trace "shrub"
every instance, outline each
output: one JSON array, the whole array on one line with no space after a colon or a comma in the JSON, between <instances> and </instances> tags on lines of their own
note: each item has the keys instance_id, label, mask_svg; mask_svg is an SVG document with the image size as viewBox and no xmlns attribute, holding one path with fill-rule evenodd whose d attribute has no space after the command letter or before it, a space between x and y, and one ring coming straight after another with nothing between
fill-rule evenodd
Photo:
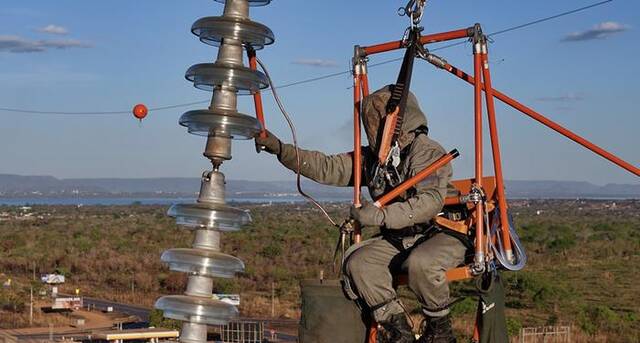
<instances>
[{"instance_id":1,"label":"shrub","mask_svg":"<svg viewBox=\"0 0 640 343\"><path fill-rule=\"evenodd\" d=\"M266 258L274 258L278 256L282 253L282 250L280 246L273 243L271 243L263 248L260 254Z\"/></svg>"},{"instance_id":2,"label":"shrub","mask_svg":"<svg viewBox=\"0 0 640 343\"><path fill-rule=\"evenodd\" d=\"M510 337L516 336L520 334L520 330L521 330L523 326L520 320L509 317L507 317L506 320L507 332Z\"/></svg>"},{"instance_id":3,"label":"shrub","mask_svg":"<svg viewBox=\"0 0 640 343\"><path fill-rule=\"evenodd\" d=\"M149 314L149 325L158 328L163 328L175 330L181 330L181 322L171 319L164 318L163 311L156 309L152 309Z\"/></svg>"},{"instance_id":4,"label":"shrub","mask_svg":"<svg viewBox=\"0 0 640 343\"><path fill-rule=\"evenodd\" d=\"M601 330L608 331L612 331L618 329L620 325L620 316L608 307L601 305L593 306L583 307L578 314L577 319L579 326L587 333L592 336Z\"/></svg>"},{"instance_id":5,"label":"shrub","mask_svg":"<svg viewBox=\"0 0 640 343\"><path fill-rule=\"evenodd\" d=\"M465 297L463 300L454 304L451 310L454 317L463 314L471 314L476 312L478 306L478 302L476 298L472 297Z\"/></svg>"}]
</instances>

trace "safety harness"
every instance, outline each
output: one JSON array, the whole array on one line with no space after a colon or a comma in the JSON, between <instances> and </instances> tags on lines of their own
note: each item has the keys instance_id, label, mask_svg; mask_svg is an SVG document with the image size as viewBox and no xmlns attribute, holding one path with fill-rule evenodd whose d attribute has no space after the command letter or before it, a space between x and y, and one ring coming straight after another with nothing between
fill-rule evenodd
<instances>
[{"instance_id":1,"label":"safety harness","mask_svg":"<svg viewBox=\"0 0 640 343\"><path fill-rule=\"evenodd\" d=\"M420 36L421 28L415 27L410 27L406 36L405 45L407 46L402 65L396 82L391 88L391 95L385 108L386 115L384 121L384 127L378 141L377 164L374 175L374 184L378 186L383 184L385 179L392 187L398 185L401 181L397 168L401 160L400 155L401 149L398 140L401 135L409 94L415 57L422 48L420 41Z\"/></svg>"}]
</instances>

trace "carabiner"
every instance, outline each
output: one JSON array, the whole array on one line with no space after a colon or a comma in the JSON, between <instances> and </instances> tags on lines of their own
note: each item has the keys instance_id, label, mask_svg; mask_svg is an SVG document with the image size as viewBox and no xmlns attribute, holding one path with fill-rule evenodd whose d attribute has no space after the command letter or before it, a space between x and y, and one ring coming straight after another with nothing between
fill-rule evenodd
<instances>
[{"instance_id":1,"label":"carabiner","mask_svg":"<svg viewBox=\"0 0 640 343\"><path fill-rule=\"evenodd\" d=\"M403 16L408 16L411 21L411 28L415 27L419 25L423 17L424 13L424 8L426 4L426 0L409 0L406 6L398 8L398 15Z\"/></svg>"}]
</instances>

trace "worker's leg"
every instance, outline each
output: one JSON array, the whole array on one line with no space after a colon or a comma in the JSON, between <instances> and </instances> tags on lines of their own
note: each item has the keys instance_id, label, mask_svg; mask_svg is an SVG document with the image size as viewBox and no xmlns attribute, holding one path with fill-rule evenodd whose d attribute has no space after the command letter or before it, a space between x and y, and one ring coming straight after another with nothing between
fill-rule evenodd
<instances>
[{"instance_id":1,"label":"worker's leg","mask_svg":"<svg viewBox=\"0 0 640 343\"><path fill-rule=\"evenodd\" d=\"M392 271L398 269L402 263L402 255L400 251L387 241L383 239L379 239L358 249L349 256L345 264L345 272L354 287L357 294L372 310L374 319L379 322L383 322L389 319L389 317L395 314L402 313L403 309L397 299L397 295L392 283Z\"/></svg>"},{"instance_id":2,"label":"worker's leg","mask_svg":"<svg viewBox=\"0 0 640 343\"><path fill-rule=\"evenodd\" d=\"M407 269L408 275L409 286L416 295L423 306L424 313L430 317L443 317L449 313L448 305L450 300L449 287L445 274L447 270L454 268L463 263L466 251L466 247L457 239L444 233L440 233L413 248L403 267Z\"/></svg>"}]
</instances>

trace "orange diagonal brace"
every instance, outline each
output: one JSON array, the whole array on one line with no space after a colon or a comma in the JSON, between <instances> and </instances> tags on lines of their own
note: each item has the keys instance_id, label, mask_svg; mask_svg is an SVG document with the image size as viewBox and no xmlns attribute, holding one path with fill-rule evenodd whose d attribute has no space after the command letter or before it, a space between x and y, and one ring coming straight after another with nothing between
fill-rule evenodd
<instances>
[{"instance_id":1,"label":"orange diagonal brace","mask_svg":"<svg viewBox=\"0 0 640 343\"><path fill-rule=\"evenodd\" d=\"M459 156L459 152L455 149L446 154L424 169L411 178L405 181L401 184L377 200L374 204L376 207L381 208L385 207L391 201L401 194L417 184L448 163Z\"/></svg>"},{"instance_id":2,"label":"orange diagonal brace","mask_svg":"<svg viewBox=\"0 0 640 343\"><path fill-rule=\"evenodd\" d=\"M494 97L517 110L546 126L570 139L611 162L628 171L637 176L640 176L640 168L634 166L573 132L552 121L541 114L526 106L497 90L493 88ZM454 75L471 84L475 83L474 77L455 67L447 63L443 68Z\"/></svg>"}]
</instances>

